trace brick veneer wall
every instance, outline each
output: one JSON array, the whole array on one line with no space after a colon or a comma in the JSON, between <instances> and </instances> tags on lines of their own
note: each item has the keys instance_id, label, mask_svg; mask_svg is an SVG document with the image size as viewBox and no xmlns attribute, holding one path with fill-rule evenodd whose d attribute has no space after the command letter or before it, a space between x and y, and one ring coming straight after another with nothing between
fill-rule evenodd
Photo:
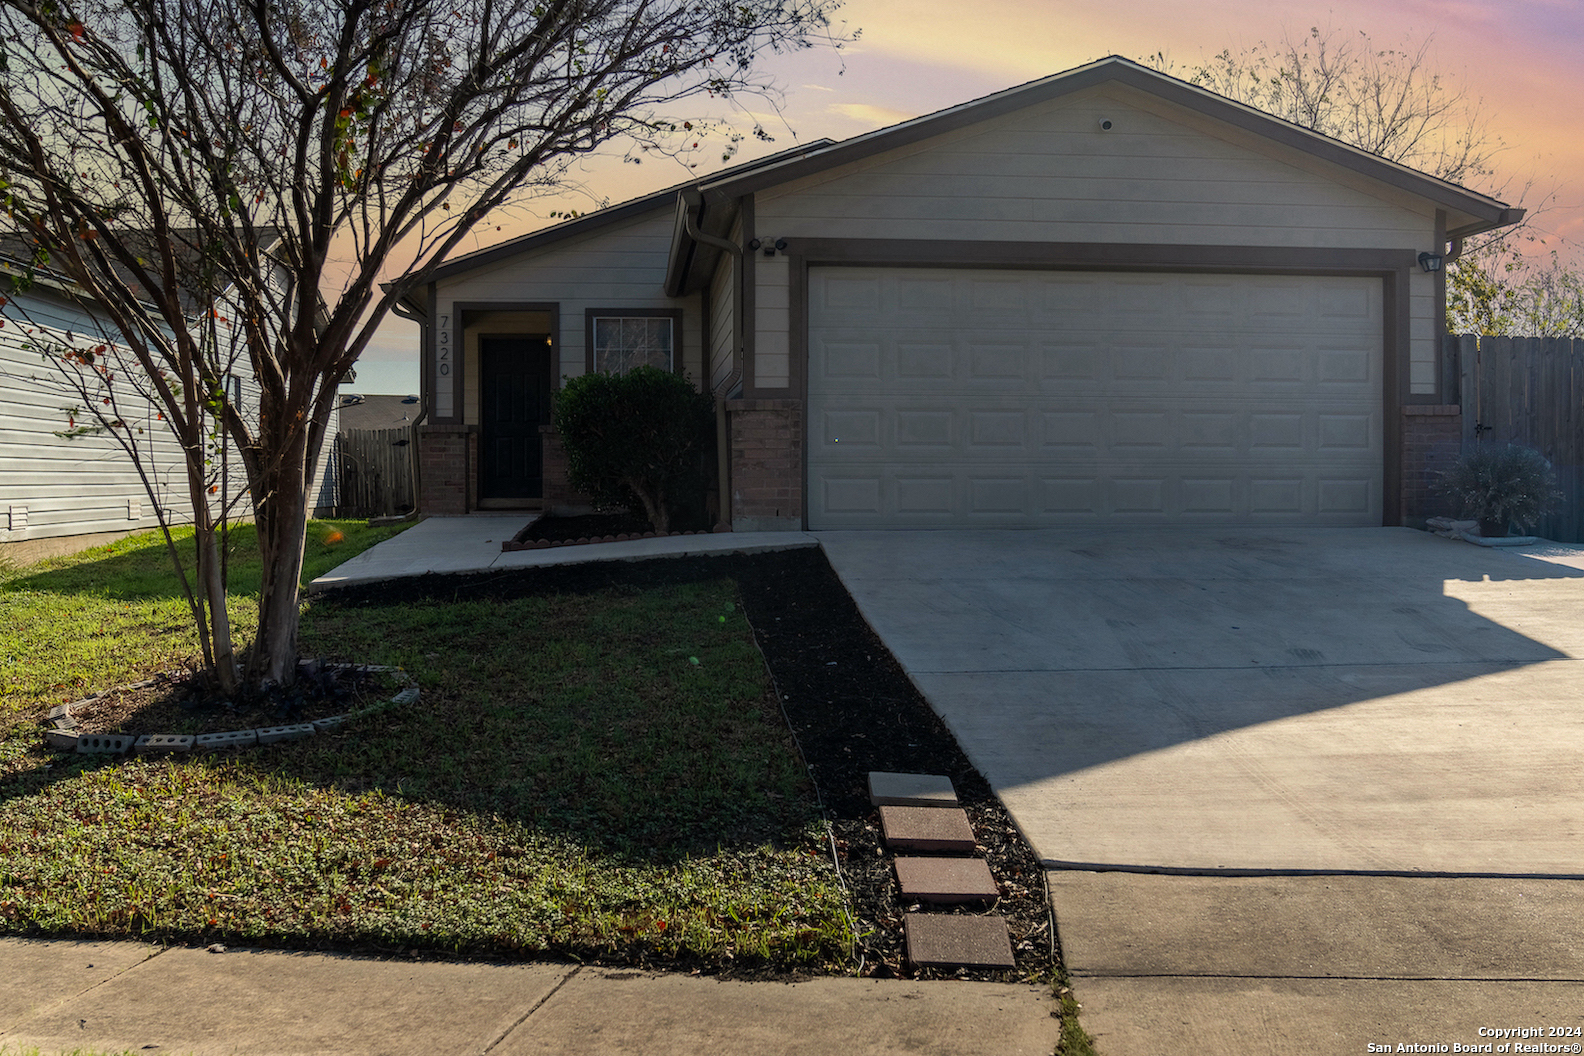
<instances>
[{"instance_id":1,"label":"brick veneer wall","mask_svg":"<svg viewBox=\"0 0 1584 1056\"><path fill-rule=\"evenodd\" d=\"M568 480L568 462L565 450L553 425L541 425L540 430L542 445L543 496L546 507L565 506L583 507L590 503L590 499L585 495L573 489Z\"/></svg>"},{"instance_id":2,"label":"brick veneer wall","mask_svg":"<svg viewBox=\"0 0 1584 1056\"><path fill-rule=\"evenodd\" d=\"M421 478L420 511L426 515L458 515L468 513L469 485L468 461L469 435L464 428L426 426L421 428L419 437Z\"/></svg>"},{"instance_id":3,"label":"brick veneer wall","mask_svg":"<svg viewBox=\"0 0 1584 1056\"><path fill-rule=\"evenodd\" d=\"M732 530L738 531L801 530L803 518L802 488L803 408L801 400L779 399L742 399L727 401L730 442L730 457Z\"/></svg>"},{"instance_id":4,"label":"brick veneer wall","mask_svg":"<svg viewBox=\"0 0 1584 1056\"><path fill-rule=\"evenodd\" d=\"M1457 405L1425 405L1403 406L1403 448L1402 507L1404 524L1420 528L1427 517L1454 516L1460 512L1436 489L1441 477L1460 455L1462 439L1461 408Z\"/></svg>"}]
</instances>

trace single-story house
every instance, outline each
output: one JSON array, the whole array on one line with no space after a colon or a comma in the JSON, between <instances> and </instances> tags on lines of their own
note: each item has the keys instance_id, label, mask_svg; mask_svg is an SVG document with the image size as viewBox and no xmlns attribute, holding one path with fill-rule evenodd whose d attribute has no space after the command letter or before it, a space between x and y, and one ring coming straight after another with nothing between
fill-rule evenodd
<instances>
[{"instance_id":1,"label":"single-story house","mask_svg":"<svg viewBox=\"0 0 1584 1056\"><path fill-rule=\"evenodd\" d=\"M1458 441L1441 355L1445 262L1469 235L1516 222L1522 210L1354 148L1118 57L1114 57L842 142L819 141L447 262L402 308L422 323L422 509L430 515L557 504L572 498L547 411L562 377L650 362L685 374L720 400L727 431L723 520L736 530L1145 524L1398 525L1423 508L1429 451Z\"/></svg>"}]
</instances>

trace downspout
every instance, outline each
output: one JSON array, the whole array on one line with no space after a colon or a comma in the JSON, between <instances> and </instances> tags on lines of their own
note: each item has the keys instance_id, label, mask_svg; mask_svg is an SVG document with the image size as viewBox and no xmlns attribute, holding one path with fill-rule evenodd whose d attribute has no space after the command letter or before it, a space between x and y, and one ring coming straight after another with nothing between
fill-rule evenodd
<instances>
[{"instance_id":1,"label":"downspout","mask_svg":"<svg viewBox=\"0 0 1584 1056\"><path fill-rule=\"evenodd\" d=\"M740 349L733 348L733 370L713 390L717 432L717 475L720 505L718 530L731 530L731 498L729 464L729 442L726 398L741 381L744 374ZM684 229L696 242L716 248L733 255L738 288L743 281L742 248L729 240L706 234L696 224L691 203L686 203L683 210ZM734 329L741 326L742 297L739 288L734 305ZM701 207L703 194L699 193Z\"/></svg>"},{"instance_id":2,"label":"downspout","mask_svg":"<svg viewBox=\"0 0 1584 1056\"><path fill-rule=\"evenodd\" d=\"M410 423L411 437L409 448L411 462L413 486L413 507L409 517L416 518L420 516L421 494L421 460L419 452L419 426L428 415L427 392L423 392L424 386L420 383L420 412ZM426 332L427 318L408 308L399 300L392 304L392 312L402 318L418 323L421 329L421 335ZM423 354L423 338L419 354Z\"/></svg>"}]
</instances>

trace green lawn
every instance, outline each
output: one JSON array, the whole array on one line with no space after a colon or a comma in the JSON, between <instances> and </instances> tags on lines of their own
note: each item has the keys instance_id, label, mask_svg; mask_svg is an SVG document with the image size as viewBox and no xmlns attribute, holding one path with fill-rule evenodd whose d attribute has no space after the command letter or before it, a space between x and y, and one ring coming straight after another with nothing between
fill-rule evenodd
<instances>
[{"instance_id":1,"label":"green lawn","mask_svg":"<svg viewBox=\"0 0 1584 1056\"><path fill-rule=\"evenodd\" d=\"M0 575L0 674L0 932L123 936L188 941L455 951L484 955L551 955L725 967L734 963L839 968L848 951L844 904L834 871L821 851L816 812L730 581L523 598L351 606L316 598L304 613L303 651L334 659L404 666L424 690L420 702L359 720L332 734L245 753L170 760L89 761L42 750L38 723L46 707L180 663L196 649L160 543L146 538ZM305 579L313 577L390 533L351 522L315 523ZM237 623L246 628L258 569L244 529L234 561Z\"/></svg>"}]
</instances>

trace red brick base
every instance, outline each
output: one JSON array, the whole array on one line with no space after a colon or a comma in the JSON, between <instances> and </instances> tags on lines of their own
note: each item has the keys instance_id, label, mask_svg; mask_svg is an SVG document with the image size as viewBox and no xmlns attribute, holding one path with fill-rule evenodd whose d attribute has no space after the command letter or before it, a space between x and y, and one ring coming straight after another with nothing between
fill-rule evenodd
<instances>
[{"instance_id":1,"label":"red brick base","mask_svg":"<svg viewBox=\"0 0 1584 1056\"><path fill-rule=\"evenodd\" d=\"M420 511L426 515L442 516L466 514L478 509L477 476L479 435L476 429L448 425L422 427L419 436L421 474ZM543 470L543 501L546 509L557 506L586 507L591 500L573 489L568 482L566 455L553 426L541 426Z\"/></svg>"},{"instance_id":2,"label":"red brick base","mask_svg":"<svg viewBox=\"0 0 1584 1056\"><path fill-rule=\"evenodd\" d=\"M588 497L573 490L567 479L568 468L566 452L553 425L542 425L540 429L542 444L543 499L547 507L562 506L580 506L589 504Z\"/></svg>"},{"instance_id":3,"label":"red brick base","mask_svg":"<svg viewBox=\"0 0 1584 1056\"><path fill-rule=\"evenodd\" d=\"M464 427L446 427L426 426L420 428L419 439L420 486L419 509L422 514L435 516L467 514L469 506L469 483L468 434Z\"/></svg>"},{"instance_id":4,"label":"red brick base","mask_svg":"<svg viewBox=\"0 0 1584 1056\"><path fill-rule=\"evenodd\" d=\"M1403 412L1402 512L1404 524L1420 528L1428 517L1458 515L1449 500L1438 491L1439 480L1460 455L1462 436L1461 408L1457 405L1404 405Z\"/></svg>"},{"instance_id":5,"label":"red brick base","mask_svg":"<svg viewBox=\"0 0 1584 1056\"><path fill-rule=\"evenodd\" d=\"M803 523L802 483L803 407L801 400L777 399L744 399L727 401L730 440L731 514L733 531L801 530Z\"/></svg>"}]
</instances>

